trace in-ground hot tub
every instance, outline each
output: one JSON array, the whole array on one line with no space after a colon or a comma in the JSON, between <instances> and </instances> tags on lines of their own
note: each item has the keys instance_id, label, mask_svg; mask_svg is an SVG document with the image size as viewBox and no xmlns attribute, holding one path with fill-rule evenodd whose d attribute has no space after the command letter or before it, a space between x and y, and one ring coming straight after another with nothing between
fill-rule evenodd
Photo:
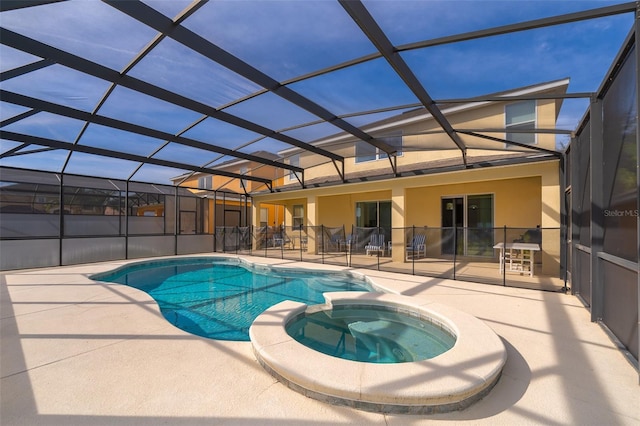
<instances>
[{"instance_id":1,"label":"in-ground hot tub","mask_svg":"<svg viewBox=\"0 0 640 426\"><path fill-rule=\"evenodd\" d=\"M286 327L286 332L297 341L310 348L332 356L355 361L377 363L397 363L418 361L433 358L449 350L454 346L456 339L455 334L444 324L430 317L416 315L393 306L374 304L333 304L329 310L326 305L317 305L308 308L289 321Z\"/></svg>"},{"instance_id":2,"label":"in-ground hot tub","mask_svg":"<svg viewBox=\"0 0 640 426\"><path fill-rule=\"evenodd\" d=\"M487 394L498 380L506 360L506 350L500 338L483 322L468 314L447 306L412 297L381 293L337 292L325 294L326 304L310 306L296 302L286 301L269 308L256 318L250 329L250 337L256 357L263 367L281 382L304 395L330 403L376 412L426 414L464 409ZM360 341L360 352L365 348L365 360L356 361L353 354L341 357L345 351L336 345L335 355L326 350L320 351L316 343L301 343L299 324L325 310L328 317L339 316L341 311L352 312L350 332L355 342L342 344L357 347L356 341ZM396 319L405 317L445 331L455 342L452 347L430 358L417 357L399 335L406 332L401 328L377 323L376 312L391 313ZM316 337L327 346L331 345L320 332ZM409 342L422 339L413 336L403 339ZM362 312L362 319L357 317L357 312ZM414 346L421 346L422 342L416 341ZM377 357L386 358L381 363Z\"/></svg>"}]
</instances>

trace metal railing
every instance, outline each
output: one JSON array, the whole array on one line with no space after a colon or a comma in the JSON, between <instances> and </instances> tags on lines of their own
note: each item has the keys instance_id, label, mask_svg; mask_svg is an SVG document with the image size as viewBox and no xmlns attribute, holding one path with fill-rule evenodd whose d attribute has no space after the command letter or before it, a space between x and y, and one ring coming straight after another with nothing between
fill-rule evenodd
<instances>
[{"instance_id":1,"label":"metal railing","mask_svg":"<svg viewBox=\"0 0 640 426\"><path fill-rule=\"evenodd\" d=\"M377 270L448 279L473 281L499 285L535 288L556 291L566 290L562 252L565 248L564 234L560 228L519 228L505 227L495 228L441 227L414 226L403 228L330 227L322 225L313 227L216 227L216 252L241 254Z\"/></svg>"}]
</instances>

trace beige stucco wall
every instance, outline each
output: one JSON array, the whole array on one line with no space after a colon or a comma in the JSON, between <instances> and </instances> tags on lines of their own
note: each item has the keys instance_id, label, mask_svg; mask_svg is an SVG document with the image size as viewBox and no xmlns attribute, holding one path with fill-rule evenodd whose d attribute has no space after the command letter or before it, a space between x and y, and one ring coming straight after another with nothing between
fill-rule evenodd
<instances>
[{"instance_id":1,"label":"beige stucco wall","mask_svg":"<svg viewBox=\"0 0 640 426\"><path fill-rule=\"evenodd\" d=\"M379 191L361 192L345 194L322 196L318 197L319 201L319 216L323 225L330 227L338 227L344 225L347 230L351 228L355 223L355 207L357 202L374 201L389 201L391 198L391 190L381 190Z\"/></svg>"},{"instance_id":2,"label":"beige stucco wall","mask_svg":"<svg viewBox=\"0 0 640 426\"><path fill-rule=\"evenodd\" d=\"M556 227L560 225L560 186L557 160L536 163L491 167L419 176L406 177L377 181L296 190L283 192L258 194L254 195L254 202L283 204L290 206L301 203L306 204L307 197L311 195L318 198L318 221L327 226L336 226L353 224L355 219L355 201L370 201L391 200L392 192L400 187L405 193L405 203L410 202L411 195L421 196L420 192L436 191L426 187L440 187L444 195L483 193L495 192L496 188L511 194L504 201L497 199L495 222L497 226L530 226L539 224L544 227ZM440 220L429 219L429 214L422 213L423 208L415 208L405 204L404 209L405 221L409 227L412 221L437 227ZM539 182L539 188L534 190L532 182ZM307 223L307 225L319 225L320 223ZM423 215L426 220L417 220ZM526 209L515 206L524 205ZM532 214L529 210L537 211ZM439 213L439 204L436 209Z\"/></svg>"},{"instance_id":3,"label":"beige stucco wall","mask_svg":"<svg viewBox=\"0 0 640 426\"><path fill-rule=\"evenodd\" d=\"M379 134L374 131L370 133L376 137L402 133L403 154L397 157L398 167L424 162L453 158L460 158L461 153L456 145L434 120L428 119L404 123L400 117L396 126L386 128ZM505 129L505 103L491 103L485 102L471 108L447 113L447 118L455 129ZM379 174L392 173L392 166L388 159L356 163L353 137L345 137L344 139L321 147L344 157L344 165L346 174L374 171ZM300 154L300 165L305 168L305 179L309 181L325 176L338 176L338 171L332 161L309 152ZM501 153L511 153L524 150L522 148L511 146L507 147L504 143L488 140L459 133L458 135L470 151L475 155L495 155ZM538 100L536 110L536 126L540 129L555 129L556 113L556 100ZM555 134L537 134L535 146L555 151ZM506 137L504 132L486 133L486 135L502 139ZM284 184L293 182L285 177Z\"/></svg>"},{"instance_id":4,"label":"beige stucco wall","mask_svg":"<svg viewBox=\"0 0 640 426\"><path fill-rule=\"evenodd\" d=\"M560 208L561 192L557 160L536 163L491 167L420 176L400 178L278 193L258 195L254 197L254 202L278 203L286 205L290 215L293 204L305 204L306 225L337 227L344 225L346 230L355 224L355 204L361 201L392 200L392 227L426 226L441 227L440 199L444 196L486 194L494 194L494 227L535 228L538 224L543 228L560 228ZM560 232L545 234L543 240L543 272L552 273L559 269L560 247ZM404 257L400 244L397 251L394 245L393 259L402 261ZM309 250L316 246L309 244ZM292 223L288 216L287 223Z\"/></svg>"},{"instance_id":5,"label":"beige stucco wall","mask_svg":"<svg viewBox=\"0 0 640 426\"><path fill-rule=\"evenodd\" d=\"M541 224L541 176L510 179L502 179L476 182L429 186L409 189L406 192L405 205L405 220L408 225L438 227L442 226L441 201L442 197L488 194L492 194L494 198L494 227L503 226L525 228L534 227Z\"/></svg>"}]
</instances>

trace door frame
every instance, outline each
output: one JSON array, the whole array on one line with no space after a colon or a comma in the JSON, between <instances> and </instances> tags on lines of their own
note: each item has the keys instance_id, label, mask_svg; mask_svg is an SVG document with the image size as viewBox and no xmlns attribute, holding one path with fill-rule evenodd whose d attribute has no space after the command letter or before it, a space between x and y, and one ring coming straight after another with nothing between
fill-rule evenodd
<instances>
[{"instance_id":1,"label":"door frame","mask_svg":"<svg viewBox=\"0 0 640 426\"><path fill-rule=\"evenodd\" d=\"M492 228L495 228L495 201L496 197L494 192L481 192L479 193L456 194L452 195L441 195L440 200L440 221L441 229L445 227L443 226L442 205L444 199L452 199L461 198L463 201L463 232L462 241L463 249L460 255L467 256L468 254L468 197L473 196L491 195L491 202Z\"/></svg>"}]
</instances>

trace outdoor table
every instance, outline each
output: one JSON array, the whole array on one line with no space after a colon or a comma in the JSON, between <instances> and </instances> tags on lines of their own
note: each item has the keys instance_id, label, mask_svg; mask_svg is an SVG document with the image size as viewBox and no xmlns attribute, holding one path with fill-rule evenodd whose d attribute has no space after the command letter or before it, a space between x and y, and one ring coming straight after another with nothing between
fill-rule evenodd
<instances>
[{"instance_id":1,"label":"outdoor table","mask_svg":"<svg viewBox=\"0 0 640 426\"><path fill-rule=\"evenodd\" d=\"M500 253L499 272L501 273L505 270L513 272L528 272L532 278L534 274L534 251L540 251L540 244L530 243L523 243L517 242L505 244L501 242L493 246L494 249L500 249Z\"/></svg>"}]
</instances>

